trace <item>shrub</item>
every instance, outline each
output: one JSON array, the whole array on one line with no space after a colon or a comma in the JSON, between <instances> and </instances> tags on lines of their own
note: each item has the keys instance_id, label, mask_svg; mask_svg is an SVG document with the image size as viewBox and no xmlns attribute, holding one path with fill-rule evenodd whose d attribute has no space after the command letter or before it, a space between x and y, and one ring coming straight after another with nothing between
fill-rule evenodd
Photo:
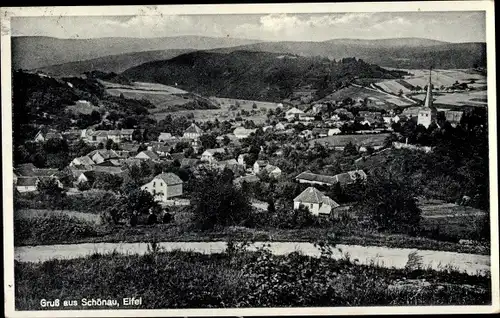
<instances>
[{"instance_id":1,"label":"shrub","mask_svg":"<svg viewBox=\"0 0 500 318\"><path fill-rule=\"evenodd\" d=\"M38 244L55 244L60 243L62 238L66 241L75 240L90 237L95 237L101 232L102 228L94 223L65 215L46 215L27 218L15 218L14 223L14 227L15 245Z\"/></svg>"}]
</instances>

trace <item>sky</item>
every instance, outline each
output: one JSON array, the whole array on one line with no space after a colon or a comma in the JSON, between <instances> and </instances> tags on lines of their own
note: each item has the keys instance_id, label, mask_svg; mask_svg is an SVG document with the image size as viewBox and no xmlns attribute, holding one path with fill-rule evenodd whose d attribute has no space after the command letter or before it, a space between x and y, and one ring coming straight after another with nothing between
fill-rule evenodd
<instances>
[{"instance_id":1,"label":"sky","mask_svg":"<svg viewBox=\"0 0 500 318\"><path fill-rule=\"evenodd\" d=\"M62 38L136 37L148 38L170 36L192 35L254 39L266 41L322 41L339 38L376 39L389 38L414 37L426 38L450 42L486 42L485 13L478 11L464 11L460 12L390 12L303 14L254 14L198 15L115 16L39 17L16 17L11 20L12 36L48 36Z\"/></svg>"}]
</instances>

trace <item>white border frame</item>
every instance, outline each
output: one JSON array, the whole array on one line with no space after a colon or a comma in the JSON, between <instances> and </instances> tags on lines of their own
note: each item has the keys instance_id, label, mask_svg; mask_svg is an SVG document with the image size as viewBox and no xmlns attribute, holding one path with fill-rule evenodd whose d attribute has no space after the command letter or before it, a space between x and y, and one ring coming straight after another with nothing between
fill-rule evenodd
<instances>
[{"instance_id":1,"label":"white border frame","mask_svg":"<svg viewBox=\"0 0 500 318\"><path fill-rule=\"evenodd\" d=\"M7 317L134 317L142 316L146 317L169 316L175 317L198 316L213 316L324 315L394 314L437 313L441 314L484 313L500 313L499 275L497 157L495 37L494 2L490 1L444 1L398 2L342 3L251 4L205 5L120 6L38 7L20 7L1 8L1 68L2 98L2 138L3 200L4 242L4 285L5 313ZM432 306L368 307L251 308L239 309L166 309L144 310L94 310L16 311L14 301L14 285L13 210L13 191L12 142L11 63L10 18L17 16L89 16L116 15L125 16L129 15L214 14L249 14L294 13L357 12L400 12L423 11L482 11L486 12L488 110L489 122L490 186L492 306Z\"/></svg>"}]
</instances>

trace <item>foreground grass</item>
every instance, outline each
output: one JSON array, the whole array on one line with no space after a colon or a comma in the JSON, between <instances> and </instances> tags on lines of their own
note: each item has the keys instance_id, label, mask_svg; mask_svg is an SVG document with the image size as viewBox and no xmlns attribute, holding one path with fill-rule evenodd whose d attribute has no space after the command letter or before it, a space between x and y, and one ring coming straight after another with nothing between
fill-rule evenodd
<instances>
[{"instance_id":1,"label":"foreground grass","mask_svg":"<svg viewBox=\"0 0 500 318\"><path fill-rule=\"evenodd\" d=\"M142 256L97 255L71 260L54 260L41 263L15 263L16 310L67 309L93 309L110 308L105 306L86 307L82 305L82 298L117 299L121 309L132 308L206 308L320 306L423 305L485 305L491 303L490 277L471 276L455 272L438 272L427 270L407 270L385 269L374 266L355 265L346 260L335 260L324 258L311 258L294 253L288 256L274 256L264 250L251 253L236 249L229 253L208 255L177 251L165 253L155 251ZM41 308L41 299L77 300L78 304L74 307ZM124 307L122 300L126 297L142 297L142 305Z\"/></svg>"},{"instance_id":2,"label":"foreground grass","mask_svg":"<svg viewBox=\"0 0 500 318\"><path fill-rule=\"evenodd\" d=\"M170 224L142 225L135 227L130 227L126 225L106 226L72 216L55 214L43 214L32 217L15 217L15 246L109 242L113 243L124 242L148 242L152 240L163 241L218 241L230 238L237 240L309 242L324 239L332 234L332 230L325 228L279 229L272 228L258 229L242 227L229 227L218 231L202 232L194 230L186 219L182 219ZM413 237L405 235L393 235L373 233L355 233L341 235L336 238L337 244L344 244L368 246L384 246L392 248L412 248L489 255L490 251L488 246L465 245L419 237Z\"/></svg>"}]
</instances>

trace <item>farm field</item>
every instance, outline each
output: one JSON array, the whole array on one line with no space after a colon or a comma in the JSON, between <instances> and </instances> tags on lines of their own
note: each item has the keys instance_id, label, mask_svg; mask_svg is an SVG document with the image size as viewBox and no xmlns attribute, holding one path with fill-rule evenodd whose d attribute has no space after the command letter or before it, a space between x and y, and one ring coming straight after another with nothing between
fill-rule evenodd
<instances>
[{"instance_id":1,"label":"farm field","mask_svg":"<svg viewBox=\"0 0 500 318\"><path fill-rule=\"evenodd\" d=\"M375 147L378 146L382 146L385 140L390 134L386 133L380 134L358 135L338 135L332 136L316 139L310 141L311 144L317 143L324 144L329 144L330 146L341 147L346 145L350 142L356 145L361 146L371 146Z\"/></svg>"},{"instance_id":2,"label":"farm field","mask_svg":"<svg viewBox=\"0 0 500 318\"><path fill-rule=\"evenodd\" d=\"M451 93L434 93L434 103L438 105L440 104L444 105L457 106L480 106L487 107L487 90L482 90L478 91L461 92ZM425 94L413 94L412 98L423 101L425 98Z\"/></svg>"},{"instance_id":3,"label":"farm field","mask_svg":"<svg viewBox=\"0 0 500 318\"><path fill-rule=\"evenodd\" d=\"M439 104L461 106L465 105L476 106L487 106L487 82L485 76L469 70L432 70L432 81L435 87L439 87L443 86L448 87L452 85L456 82L465 83L475 90L467 92L447 93L435 93L435 103ZM385 80L377 83L376 86L383 90L393 94L396 94L401 91L405 94L411 94L413 88L417 86L424 87L428 84L429 70L403 70L413 74L402 79L392 80ZM412 94L411 97L417 100L424 100L426 94L421 93L417 94Z\"/></svg>"},{"instance_id":4,"label":"farm field","mask_svg":"<svg viewBox=\"0 0 500 318\"><path fill-rule=\"evenodd\" d=\"M185 116L189 114L193 114L195 120L203 122L206 121L210 121L217 117L220 120L230 120L238 117L238 112L243 120L252 120L256 124L262 124L267 118L267 113L268 109L274 109L278 107L278 103L271 102L247 100L227 98L211 97L208 99L221 109L193 110L177 111L176 113L168 113L173 116ZM241 114L242 109L251 114L247 116ZM230 107L237 104L240 105L234 110L230 110ZM254 103L258 108L253 108Z\"/></svg>"},{"instance_id":5,"label":"farm field","mask_svg":"<svg viewBox=\"0 0 500 318\"><path fill-rule=\"evenodd\" d=\"M386 108L391 108L409 106L413 104L409 100L396 96L378 91L374 89L369 88L355 85L350 85L349 87L343 88L327 96L318 102L341 101L349 97L356 100L365 98L370 97L374 98L380 101L380 105L374 105L375 107ZM397 94L397 90L396 92L393 94Z\"/></svg>"}]
</instances>

